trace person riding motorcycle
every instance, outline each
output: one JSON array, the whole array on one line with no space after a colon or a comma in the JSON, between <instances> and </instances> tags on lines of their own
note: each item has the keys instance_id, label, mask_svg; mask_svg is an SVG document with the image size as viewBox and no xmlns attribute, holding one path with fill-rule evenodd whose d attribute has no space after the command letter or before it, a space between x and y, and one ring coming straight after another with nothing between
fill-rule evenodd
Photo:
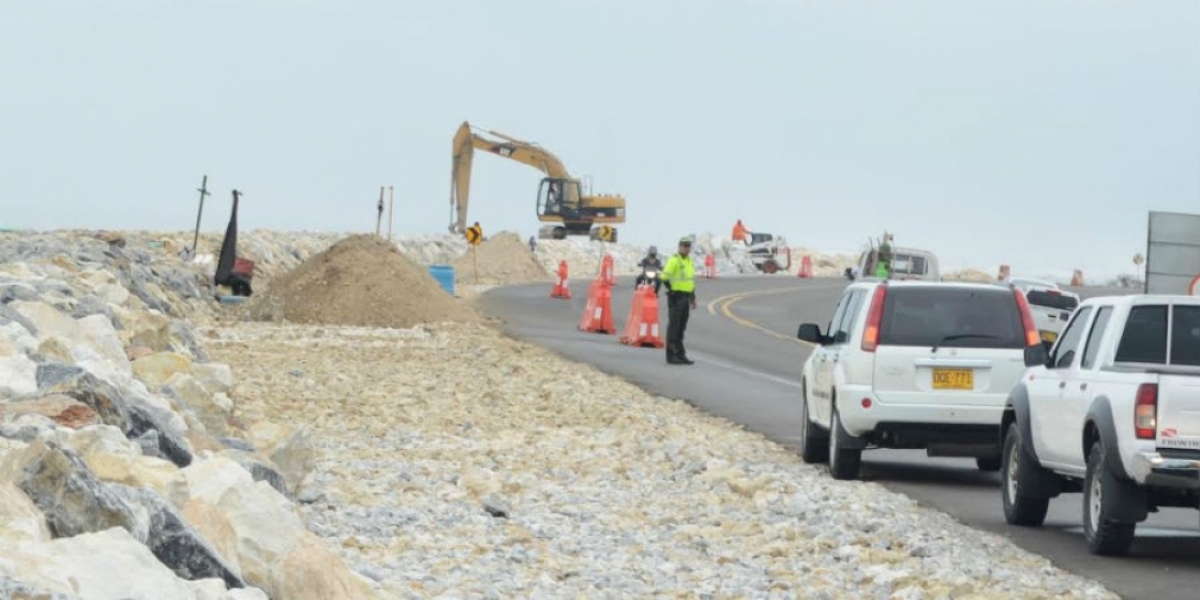
<instances>
[{"instance_id":1,"label":"person riding motorcycle","mask_svg":"<svg viewBox=\"0 0 1200 600\"><path fill-rule=\"evenodd\" d=\"M655 286L655 292L657 296L661 288L661 280L659 277L663 267L662 260L658 257L656 246L649 246L647 255L640 261L639 265L642 269L642 273L637 277L636 285L648 284L652 280ZM653 272L652 277L649 272Z\"/></svg>"}]
</instances>

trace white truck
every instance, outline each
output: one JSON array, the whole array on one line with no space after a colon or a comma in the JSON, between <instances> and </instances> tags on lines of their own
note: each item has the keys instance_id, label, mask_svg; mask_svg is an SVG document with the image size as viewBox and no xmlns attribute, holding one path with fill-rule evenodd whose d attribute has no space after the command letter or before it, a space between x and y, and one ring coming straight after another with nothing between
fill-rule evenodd
<instances>
[{"instance_id":1,"label":"white truck","mask_svg":"<svg viewBox=\"0 0 1200 600\"><path fill-rule=\"evenodd\" d=\"M1161 508L1200 508L1200 297L1143 295L1093 298L1080 304L1042 366L1031 367L1013 389L1002 419L1002 500L1006 521L1017 526L1040 526L1045 519L1050 499L1064 493L1083 492L1083 529L1090 551L1096 554L1115 555L1128 552L1138 524Z\"/></svg>"},{"instance_id":2,"label":"white truck","mask_svg":"<svg viewBox=\"0 0 1200 600\"><path fill-rule=\"evenodd\" d=\"M1042 340L1049 350L1069 320L1070 316L1080 303L1079 295L1063 289L1053 283L1034 279L1012 278L1005 283L1023 292L1032 311Z\"/></svg>"}]
</instances>

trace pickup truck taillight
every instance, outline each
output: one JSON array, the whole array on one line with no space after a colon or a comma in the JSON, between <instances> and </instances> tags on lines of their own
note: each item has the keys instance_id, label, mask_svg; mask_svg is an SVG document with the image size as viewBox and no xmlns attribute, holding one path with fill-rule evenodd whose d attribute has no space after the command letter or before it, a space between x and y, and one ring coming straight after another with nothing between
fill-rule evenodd
<instances>
[{"instance_id":1,"label":"pickup truck taillight","mask_svg":"<svg viewBox=\"0 0 1200 600\"><path fill-rule=\"evenodd\" d=\"M1137 390L1135 404L1134 423L1137 439L1146 440L1154 440L1156 436L1156 416L1158 389L1157 384L1141 384Z\"/></svg>"},{"instance_id":2,"label":"pickup truck taillight","mask_svg":"<svg viewBox=\"0 0 1200 600\"><path fill-rule=\"evenodd\" d=\"M879 285L875 290L867 318L861 344L861 349L866 352L874 352L878 346L880 335L880 330L884 304L886 297L887 289L886 285Z\"/></svg>"}]
</instances>

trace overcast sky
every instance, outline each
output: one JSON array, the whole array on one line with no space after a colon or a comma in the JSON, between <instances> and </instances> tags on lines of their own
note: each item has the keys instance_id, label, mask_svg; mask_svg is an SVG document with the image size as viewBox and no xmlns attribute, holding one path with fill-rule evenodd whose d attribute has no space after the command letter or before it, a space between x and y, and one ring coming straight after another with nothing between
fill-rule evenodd
<instances>
[{"instance_id":1,"label":"overcast sky","mask_svg":"<svg viewBox=\"0 0 1200 600\"><path fill-rule=\"evenodd\" d=\"M727 232L738 217L751 229L785 234L793 244L852 251L887 227L901 244L931 248L946 266L1012 264L1014 273L1130 272L1132 254L1144 250L1147 209L1200 213L1200 3L1195 0L970 2L749 0L668 2L647 0L161 1L0 1L0 227L189 229L194 223L198 184L205 173L216 192L203 221L206 231L225 227L231 188L243 190L242 229L372 230L379 185L396 187L397 227L402 232L444 232L449 222L450 141L462 120L540 143L558 154L576 176L591 175L596 192L622 192L629 203L622 241L666 245L688 231ZM482 153L476 157L469 217L491 232L509 228L531 236L539 171Z\"/></svg>"}]
</instances>

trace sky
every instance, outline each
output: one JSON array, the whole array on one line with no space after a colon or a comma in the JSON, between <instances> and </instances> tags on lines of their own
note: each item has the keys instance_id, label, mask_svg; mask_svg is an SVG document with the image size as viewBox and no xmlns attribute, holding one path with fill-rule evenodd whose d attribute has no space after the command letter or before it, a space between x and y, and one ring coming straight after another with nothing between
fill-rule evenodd
<instances>
[{"instance_id":1,"label":"sky","mask_svg":"<svg viewBox=\"0 0 1200 600\"><path fill-rule=\"evenodd\" d=\"M931 249L947 268L1012 266L1013 274L1132 273L1132 255L1145 251L1147 210L1200 213L1200 3L1195 0L1113 1L1027 1L571 0L287 1L9 0L0 3L0 227L191 230L201 181L207 173L212 191L202 226L208 232L225 228L232 189L242 190L241 229L373 231L380 185L394 186L397 232L441 233L450 225L450 139L462 121L545 145L576 175L591 177L594 192L622 193L629 203L620 241L669 247L682 234L710 231L727 236L735 221L826 251L855 251L886 228L900 245ZM535 200L540 171L481 152L474 161L469 218L494 231L536 232Z\"/></svg>"}]
</instances>

